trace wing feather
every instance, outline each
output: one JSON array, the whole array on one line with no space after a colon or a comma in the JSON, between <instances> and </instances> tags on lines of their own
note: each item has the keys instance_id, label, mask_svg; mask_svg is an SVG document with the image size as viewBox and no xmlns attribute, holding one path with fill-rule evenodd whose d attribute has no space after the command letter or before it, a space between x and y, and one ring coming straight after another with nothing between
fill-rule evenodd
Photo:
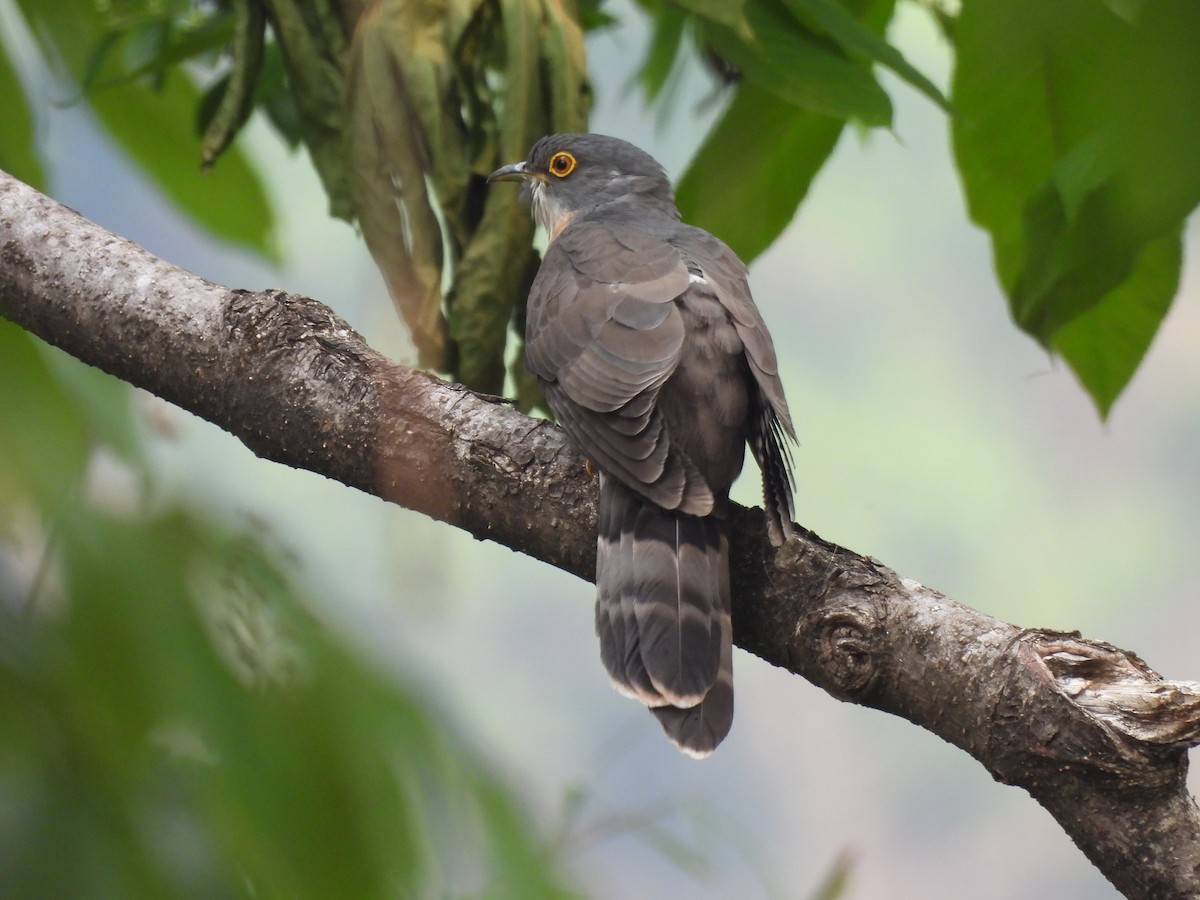
<instances>
[{"instance_id":1,"label":"wing feather","mask_svg":"<svg viewBox=\"0 0 1200 900\"><path fill-rule=\"evenodd\" d=\"M529 369L542 381L549 404L560 422L584 453L622 482L664 508L700 515L711 512L714 502L711 487L681 449L672 443L669 427L655 404L660 390L678 367L685 339L685 325L676 300L689 288L690 276L681 254L668 241L637 240L636 228L577 224L565 230L550 246L531 290L527 317L526 356Z\"/></svg>"}]
</instances>

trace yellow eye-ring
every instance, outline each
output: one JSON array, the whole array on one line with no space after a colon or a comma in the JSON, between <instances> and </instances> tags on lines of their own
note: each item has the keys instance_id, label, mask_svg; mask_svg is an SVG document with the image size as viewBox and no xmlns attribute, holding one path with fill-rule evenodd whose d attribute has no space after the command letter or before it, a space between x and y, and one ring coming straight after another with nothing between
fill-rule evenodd
<instances>
[{"instance_id":1,"label":"yellow eye-ring","mask_svg":"<svg viewBox=\"0 0 1200 900\"><path fill-rule=\"evenodd\" d=\"M565 151L561 151L554 154L551 158L549 164L549 171L554 175L560 178L564 178L570 174L576 168L577 162L576 158L571 154Z\"/></svg>"}]
</instances>

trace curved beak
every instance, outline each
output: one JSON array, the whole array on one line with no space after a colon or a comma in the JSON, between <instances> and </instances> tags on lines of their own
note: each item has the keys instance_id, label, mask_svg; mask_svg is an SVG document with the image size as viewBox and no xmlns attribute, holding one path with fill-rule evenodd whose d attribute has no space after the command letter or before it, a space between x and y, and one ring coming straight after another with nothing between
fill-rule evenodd
<instances>
[{"instance_id":1,"label":"curved beak","mask_svg":"<svg viewBox=\"0 0 1200 900\"><path fill-rule=\"evenodd\" d=\"M497 181L510 181L523 180L527 177L526 164L525 160L504 166L498 169L489 175L487 179L487 183L491 183Z\"/></svg>"}]
</instances>

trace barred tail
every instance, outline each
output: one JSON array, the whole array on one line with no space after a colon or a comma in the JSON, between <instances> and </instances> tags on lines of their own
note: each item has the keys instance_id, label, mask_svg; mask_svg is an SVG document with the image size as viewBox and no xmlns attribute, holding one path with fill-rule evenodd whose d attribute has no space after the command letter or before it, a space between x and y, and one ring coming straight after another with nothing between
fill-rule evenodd
<instances>
[{"instance_id":1,"label":"barred tail","mask_svg":"<svg viewBox=\"0 0 1200 900\"><path fill-rule=\"evenodd\" d=\"M614 480L602 475L598 537L596 629L600 639L602 660L616 688L652 708L672 741L690 755L707 756L727 734L732 721L732 654L727 540L722 519L681 515L662 510Z\"/></svg>"}]
</instances>

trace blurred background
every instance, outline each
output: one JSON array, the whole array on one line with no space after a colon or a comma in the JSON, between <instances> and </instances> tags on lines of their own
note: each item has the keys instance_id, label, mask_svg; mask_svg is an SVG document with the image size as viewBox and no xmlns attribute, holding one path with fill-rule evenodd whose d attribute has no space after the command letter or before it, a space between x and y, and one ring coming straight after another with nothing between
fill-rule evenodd
<instances>
[{"instance_id":1,"label":"blurred background","mask_svg":"<svg viewBox=\"0 0 1200 900\"><path fill-rule=\"evenodd\" d=\"M613 693L600 665L592 628L593 587L539 563L313 475L257 460L234 437L144 394L136 402L157 496L254 533L282 554L313 618L434 709L501 782L520 796L570 885L592 897L811 897L839 860L850 860L844 897L1100 898L1118 895L1024 792L997 784L968 756L904 721L836 701L808 684L737 650L738 715L731 737L701 764L678 755L643 709ZM1073 630L1133 650L1168 679L1199 678L1200 370L1200 289L1194 264L1151 352L1105 423L1067 370L1012 325L993 272L986 236L968 223L948 145L946 116L926 98L893 79L885 82L897 108L892 132L846 132L789 230L751 267L754 295L774 334L797 431L798 519L807 527L989 614L1018 625ZM404 362L415 358L371 258L352 227L328 217L326 196L304 152L291 152L256 118L239 140L268 186L278 221L278 265L209 238L172 207L45 72L31 67L35 106L46 111L38 136L53 197L172 262L223 285L302 292L332 306L380 350ZM614 4L621 27L592 33L587 46L596 91L591 130L627 138L653 153L676 178L719 111L712 80L697 68L672 79L669 115L647 113L633 78L649 34L635 6ZM946 87L950 57L930 16L905 3L889 36L917 67ZM87 489L100 508L119 510L140 487L118 458L90 462ZM747 505L759 502L758 473L750 466L734 495Z\"/></svg>"}]
</instances>

